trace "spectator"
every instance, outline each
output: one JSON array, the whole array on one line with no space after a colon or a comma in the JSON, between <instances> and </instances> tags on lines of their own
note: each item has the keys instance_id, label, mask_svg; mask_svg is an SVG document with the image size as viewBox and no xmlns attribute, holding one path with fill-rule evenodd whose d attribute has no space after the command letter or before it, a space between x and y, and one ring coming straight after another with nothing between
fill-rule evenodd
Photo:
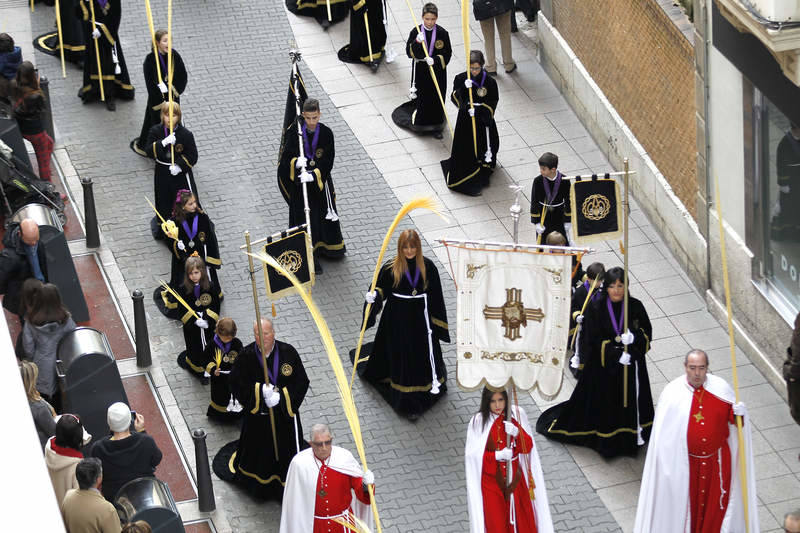
<instances>
[{"instance_id":1,"label":"spectator","mask_svg":"<svg viewBox=\"0 0 800 533\"><path fill-rule=\"evenodd\" d=\"M112 504L104 500L98 488L103 483L103 473L101 461L95 458L85 458L79 462L76 467L75 474L79 488L68 491L61 505L61 510L66 528L68 533L121 533L121 528L119 517L115 508Z\"/></svg>"},{"instance_id":2,"label":"spectator","mask_svg":"<svg viewBox=\"0 0 800 533\"><path fill-rule=\"evenodd\" d=\"M60 413L61 402L57 384L56 359L56 351L59 342L64 335L77 328L69 312L63 304L57 286L46 282L40 289L29 313L23 329L23 350L26 358L36 363L39 368L39 378L37 382L37 389L55 408Z\"/></svg>"},{"instance_id":3,"label":"spectator","mask_svg":"<svg viewBox=\"0 0 800 533\"><path fill-rule=\"evenodd\" d=\"M55 411L51 405L43 399L37 390L36 386L38 375L38 368L35 363L27 361L22 361L19 366L24 388L27 396L30 409L42 448L44 449L46 442L55 434L56 426L56 422L54 421Z\"/></svg>"},{"instance_id":4,"label":"spectator","mask_svg":"<svg viewBox=\"0 0 800 533\"><path fill-rule=\"evenodd\" d=\"M800 509L787 513L784 517L783 528L786 533L800 533Z\"/></svg>"},{"instance_id":5,"label":"spectator","mask_svg":"<svg viewBox=\"0 0 800 533\"><path fill-rule=\"evenodd\" d=\"M44 247L40 242L38 224L32 219L23 219L18 226L10 225L3 240L3 249L0 253L0 294L4 294L3 307L13 313L21 316L25 310L20 307L22 287L26 279L35 278L43 282L47 282L47 270Z\"/></svg>"},{"instance_id":6,"label":"spectator","mask_svg":"<svg viewBox=\"0 0 800 533\"><path fill-rule=\"evenodd\" d=\"M29 278L23 282L20 299L19 308L20 313L19 317L23 328L26 320L37 297L39 291L43 285L41 281L35 278ZM24 359L24 350L22 345L23 341L23 331L20 329L15 346L15 350L18 359Z\"/></svg>"},{"instance_id":7,"label":"spectator","mask_svg":"<svg viewBox=\"0 0 800 533\"><path fill-rule=\"evenodd\" d=\"M44 94L40 88L38 72L30 61L23 61L17 72L13 93L13 111L23 137L31 143L36 155L40 179L51 181L51 159L54 142L52 138L45 129L46 104Z\"/></svg>"},{"instance_id":8,"label":"spectator","mask_svg":"<svg viewBox=\"0 0 800 533\"><path fill-rule=\"evenodd\" d=\"M15 45L13 38L6 33L0 33L0 99L8 100L10 95L12 81L15 77L18 69L22 61L22 55L21 48Z\"/></svg>"},{"instance_id":9,"label":"spectator","mask_svg":"<svg viewBox=\"0 0 800 533\"><path fill-rule=\"evenodd\" d=\"M145 433L145 422L142 414L136 414L134 419L128 406L120 401L109 406L107 413L108 426L113 434L98 441L93 446L90 455L102 461L105 478L102 488L103 497L112 502L118 490L126 483L140 477L154 476L156 466L161 462L162 455L153 438ZM135 431L131 432L130 428L132 417Z\"/></svg>"},{"instance_id":10,"label":"spectator","mask_svg":"<svg viewBox=\"0 0 800 533\"><path fill-rule=\"evenodd\" d=\"M799 312L795 320L793 333L790 346L787 350L787 358L783 366L783 373L787 384L788 398L791 415L796 422L800 425L800 314Z\"/></svg>"},{"instance_id":11,"label":"spectator","mask_svg":"<svg viewBox=\"0 0 800 533\"><path fill-rule=\"evenodd\" d=\"M55 436L49 440L45 448L45 460L49 473L58 504L62 502L68 490L79 488L75 475L76 466L83 458L81 451L84 441L84 429L77 416L70 414L61 415L56 423Z\"/></svg>"},{"instance_id":12,"label":"spectator","mask_svg":"<svg viewBox=\"0 0 800 533\"><path fill-rule=\"evenodd\" d=\"M497 68L495 50L495 24L499 34L503 63L506 73L511 73L516 70L517 66L512 56L511 37L511 13L514 7L514 0L473 0L473 12L476 20L480 22L481 29L484 39L486 62L485 69L490 75L497 76Z\"/></svg>"},{"instance_id":13,"label":"spectator","mask_svg":"<svg viewBox=\"0 0 800 533\"><path fill-rule=\"evenodd\" d=\"M138 521L126 524L122 528L122 533L152 533L152 529L150 525L146 522L142 520L138 520Z\"/></svg>"}]
</instances>

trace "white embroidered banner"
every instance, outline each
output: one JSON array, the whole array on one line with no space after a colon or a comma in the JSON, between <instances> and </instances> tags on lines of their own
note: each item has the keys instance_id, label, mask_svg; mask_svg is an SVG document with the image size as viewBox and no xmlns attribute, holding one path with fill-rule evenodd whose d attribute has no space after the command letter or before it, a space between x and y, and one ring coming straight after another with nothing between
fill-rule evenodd
<instances>
[{"instance_id":1,"label":"white embroidered banner","mask_svg":"<svg viewBox=\"0 0 800 533\"><path fill-rule=\"evenodd\" d=\"M486 385L500 389L512 383L522 390L538 389L543 398L548 399L558 394L562 381L569 325L570 301L571 256L506 250L479 250L457 247L456 278L458 289L457 324L457 380L460 387L471 391Z\"/></svg>"}]
</instances>

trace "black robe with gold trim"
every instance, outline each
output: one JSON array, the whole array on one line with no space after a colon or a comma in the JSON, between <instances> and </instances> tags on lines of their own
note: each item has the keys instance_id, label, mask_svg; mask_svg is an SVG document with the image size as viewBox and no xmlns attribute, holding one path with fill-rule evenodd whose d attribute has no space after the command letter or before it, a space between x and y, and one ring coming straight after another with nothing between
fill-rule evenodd
<instances>
[{"instance_id":1,"label":"black robe with gold trim","mask_svg":"<svg viewBox=\"0 0 800 533\"><path fill-rule=\"evenodd\" d=\"M338 57L341 61L349 63L365 63L380 62L383 57L387 37L385 27L383 23L383 0L352 0L352 12L350 16L350 42L338 51ZM365 13L369 28L369 33L365 22ZM372 56L369 52L371 44Z\"/></svg>"},{"instance_id":2,"label":"black robe with gold trim","mask_svg":"<svg viewBox=\"0 0 800 533\"><path fill-rule=\"evenodd\" d=\"M170 173L171 151L169 144L165 148L161 142L169 133L162 124L156 124L150 129L147 139L146 145L148 157L155 159L156 163L154 173L154 190L155 196L154 203L157 210L165 220L171 217L177 193L180 189L187 189L194 193L199 207L200 199L193 175L193 166L197 163L198 155L196 144L192 132L178 123L174 131L176 141L174 145L174 163L180 167L181 172L174 176Z\"/></svg>"},{"instance_id":3,"label":"black robe with gold trim","mask_svg":"<svg viewBox=\"0 0 800 533\"><path fill-rule=\"evenodd\" d=\"M62 36L65 60L73 63L80 64L84 61L86 46L86 39L84 35L84 24L79 6L80 0L59 0L59 11L61 20ZM35 38L33 45L39 50L47 54L60 58L60 46L57 28L56 30L45 33Z\"/></svg>"},{"instance_id":4,"label":"black robe with gold trim","mask_svg":"<svg viewBox=\"0 0 800 533\"><path fill-rule=\"evenodd\" d=\"M106 100L111 98L134 99L134 88L131 84L118 32L121 19L121 0L108 0L104 8L97 0L81 0L78 9L84 24L84 35L86 40L83 63L83 86L80 90L78 96L86 102L96 101L101 97L100 92L97 57L98 46ZM101 35L97 40L92 37L93 29L89 1L94 2L94 10L96 26ZM120 72L116 75L112 52L115 48Z\"/></svg>"},{"instance_id":5,"label":"black robe with gold trim","mask_svg":"<svg viewBox=\"0 0 800 533\"><path fill-rule=\"evenodd\" d=\"M541 175L534 178L531 191L531 224L541 223L543 210L547 210L543 225L545 229L540 242L545 243L548 235L555 231L560 233L569 240L565 227L565 223L571 223L572 217L571 213L570 194L571 180L562 174L562 179L558 190L552 199L548 201L543 181L547 179L551 192L555 187L555 180L550 180Z\"/></svg>"},{"instance_id":6,"label":"black robe with gold trim","mask_svg":"<svg viewBox=\"0 0 800 533\"><path fill-rule=\"evenodd\" d=\"M161 109L164 103L169 101L169 94L161 92L158 86L158 71L152 50L145 58L143 65L143 72L145 80L145 86L148 96L143 123L136 147L145 155L147 138L150 130L154 125L161 123ZM172 52L173 62L173 80L172 93L173 101L179 104L181 95L184 91L188 82L188 77L185 65L179 53L173 48ZM169 78L167 69L160 66L163 83L169 88ZM162 54L164 65L168 64L166 54Z\"/></svg>"},{"instance_id":7,"label":"black robe with gold trim","mask_svg":"<svg viewBox=\"0 0 800 533\"><path fill-rule=\"evenodd\" d=\"M314 252L329 257L342 257L346 251L339 221L325 218L329 211L327 201L328 191L334 212L339 213L336 209L336 196L331 174L334 163L335 153L334 137L332 131L325 124L319 123L320 133L315 154L304 154L308 161L307 170L314 176L314 181L307 184L307 193L310 210L311 233ZM300 172L296 167L296 160L299 155L299 137L295 131L294 135L287 133L284 148L278 168L278 182L280 190L290 209L289 220L289 228L305 223L304 200ZM313 136L313 132L307 132L310 146Z\"/></svg>"},{"instance_id":8,"label":"black robe with gold trim","mask_svg":"<svg viewBox=\"0 0 800 533\"><path fill-rule=\"evenodd\" d=\"M234 363L229 382L235 396L243 407L243 420L240 439L224 446L215 457L213 463L214 472L223 480L238 482L254 496L266 499L281 500L289 464L296 453L308 447L300 420L299 408L308 390L309 381L301 359L295 348L286 343L274 341L279 351L277 381L274 385L281 396L280 402L272 409L278 457L276 461L271 418L263 397L264 370L261 364L261 357L254 342L245 347ZM267 367L272 371L276 355L274 347L266 360Z\"/></svg>"},{"instance_id":9,"label":"black robe with gold trim","mask_svg":"<svg viewBox=\"0 0 800 533\"><path fill-rule=\"evenodd\" d=\"M413 60L414 77L416 90L416 98L404 103L393 111L392 119L398 126L418 132L439 132L444 128L446 123L444 113L437 89L430 72L430 68L425 59L426 55L422 44L415 39L419 33L419 28L415 27L410 32L406 46L406 55ZM433 44L433 49L429 52L434 60L433 69L442 97L445 98L447 93L447 79L446 68L452 56L452 49L448 32L437 24L436 29L436 40ZM425 29L426 43L430 41L433 31Z\"/></svg>"},{"instance_id":10,"label":"black robe with gold trim","mask_svg":"<svg viewBox=\"0 0 800 533\"><path fill-rule=\"evenodd\" d=\"M483 78L483 71L471 79L474 83L472 90L473 104L475 111L475 134L473 138L472 118L469 114L470 105L468 89L464 85L467 76L466 72L456 75L450 100L459 108L450 158L441 162L442 168L448 188L455 191L473 195L478 194L482 188L489 185L489 179L496 164L496 156L499 149L499 136L494 117L499 99L499 93L497 83L492 76L486 75L483 85L487 93L482 96L477 85ZM488 162L486 156L487 148L487 134L490 156Z\"/></svg>"},{"instance_id":11,"label":"black robe with gold trim","mask_svg":"<svg viewBox=\"0 0 800 533\"><path fill-rule=\"evenodd\" d=\"M195 325L196 318L191 312L181 305L179 309L180 319L183 324L183 333L186 349L178 357L178 365L188 370L198 377L202 377L205 370L204 357L205 350L209 343L213 342L213 338L220 311L220 292L218 287L210 282L208 289L201 289L199 298L195 297L194 290L187 291L183 286L179 292L186 302L200 317L208 322L208 328L201 328Z\"/></svg>"},{"instance_id":12,"label":"black robe with gold trim","mask_svg":"<svg viewBox=\"0 0 800 533\"><path fill-rule=\"evenodd\" d=\"M243 343L237 338L232 339L227 352L223 351L214 341L212 336L212 340L208 345L203 355L203 362L206 363L205 372L209 374L210 384L210 400L207 412L208 417L220 420L229 420L239 418L242 414L229 411L227 409L232 393L230 385L229 375L238 356L242 353ZM214 375L218 368L221 372L219 376Z\"/></svg>"},{"instance_id":13,"label":"black robe with gold trim","mask_svg":"<svg viewBox=\"0 0 800 533\"><path fill-rule=\"evenodd\" d=\"M218 271L221 267L222 262L220 258L218 243L215 233L215 227L206 213L198 209L195 216L198 216L198 234L191 240L182 223L173 220L178 230L178 239L183 242L185 250L180 250L175 240L167 239L172 255L170 284L174 289L182 284L185 274L185 263L187 258L196 254L205 261L208 271L209 279L222 291L218 279ZM194 216L190 215L186 221L190 229L193 227Z\"/></svg>"},{"instance_id":14,"label":"black robe with gold trim","mask_svg":"<svg viewBox=\"0 0 800 533\"><path fill-rule=\"evenodd\" d=\"M590 302L584 317L580 339L580 350L583 355L584 369L570 399L547 410L540 416L536 426L537 432L551 439L592 448L605 457L636 454L639 448L637 432L640 425L642 439L646 442L649 438L654 417L654 410L645 356L649 350L652 328L646 311L640 300L629 297L629 329L634 335L634 342L628 347L631 360L629 367L618 362L623 352L623 345L615 340L616 335L607 308L605 294L595 302ZM622 316L622 302L612 304L615 314Z\"/></svg>"},{"instance_id":15,"label":"black robe with gold trim","mask_svg":"<svg viewBox=\"0 0 800 533\"><path fill-rule=\"evenodd\" d=\"M343 20L347 17L349 10L348 0L285 0L286 8L295 15L313 17L325 28L329 25ZM328 22L328 3L330 6L331 20Z\"/></svg>"},{"instance_id":16,"label":"black robe with gold trim","mask_svg":"<svg viewBox=\"0 0 800 533\"><path fill-rule=\"evenodd\" d=\"M450 342L445 305L438 271L433 262L425 258L427 282L424 287L421 275L415 289L404 275L395 288L390 262L381 270L376 287L376 301L372 307L367 326L372 327L379 312L383 309L374 342L363 346L360 358L369 357L358 365L359 374L373 384L396 411L404 415L418 416L432 406L446 391L447 372L439 342ZM433 376L431 358L433 362L440 391L437 395L432 393ZM416 272L416 261L408 261L409 272ZM412 280L416 277L410 274Z\"/></svg>"}]
</instances>

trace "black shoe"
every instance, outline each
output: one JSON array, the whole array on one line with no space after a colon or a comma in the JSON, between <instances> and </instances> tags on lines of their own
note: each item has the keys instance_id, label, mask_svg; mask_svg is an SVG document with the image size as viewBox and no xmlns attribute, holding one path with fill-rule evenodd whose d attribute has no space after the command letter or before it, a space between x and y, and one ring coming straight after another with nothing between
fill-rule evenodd
<instances>
[{"instance_id":1,"label":"black shoe","mask_svg":"<svg viewBox=\"0 0 800 533\"><path fill-rule=\"evenodd\" d=\"M497 77L497 72L495 71L487 71L488 74L493 77Z\"/></svg>"},{"instance_id":2,"label":"black shoe","mask_svg":"<svg viewBox=\"0 0 800 533\"><path fill-rule=\"evenodd\" d=\"M516 71L517 69L517 64L515 63L513 67L511 69L504 71L508 74L510 74Z\"/></svg>"},{"instance_id":3,"label":"black shoe","mask_svg":"<svg viewBox=\"0 0 800 533\"><path fill-rule=\"evenodd\" d=\"M314 261L315 275L319 275L323 274L323 269L319 261L315 258Z\"/></svg>"},{"instance_id":4,"label":"black shoe","mask_svg":"<svg viewBox=\"0 0 800 533\"><path fill-rule=\"evenodd\" d=\"M441 130L433 133L433 137L436 139L443 139L443 134Z\"/></svg>"},{"instance_id":5,"label":"black shoe","mask_svg":"<svg viewBox=\"0 0 800 533\"><path fill-rule=\"evenodd\" d=\"M331 26L332 25L331 22L326 19L325 19L320 22L320 24L321 26L324 31L327 31Z\"/></svg>"},{"instance_id":6,"label":"black shoe","mask_svg":"<svg viewBox=\"0 0 800 533\"><path fill-rule=\"evenodd\" d=\"M116 110L116 105L114 100L112 99L107 99L105 103L108 110L112 112Z\"/></svg>"},{"instance_id":7,"label":"black shoe","mask_svg":"<svg viewBox=\"0 0 800 533\"><path fill-rule=\"evenodd\" d=\"M376 61L371 61L369 64L369 66L373 73L375 73L377 72L379 67L379 63Z\"/></svg>"},{"instance_id":8,"label":"black shoe","mask_svg":"<svg viewBox=\"0 0 800 533\"><path fill-rule=\"evenodd\" d=\"M482 196L482 192L479 190L471 190L467 191L464 191L464 195L465 194L472 197Z\"/></svg>"}]
</instances>

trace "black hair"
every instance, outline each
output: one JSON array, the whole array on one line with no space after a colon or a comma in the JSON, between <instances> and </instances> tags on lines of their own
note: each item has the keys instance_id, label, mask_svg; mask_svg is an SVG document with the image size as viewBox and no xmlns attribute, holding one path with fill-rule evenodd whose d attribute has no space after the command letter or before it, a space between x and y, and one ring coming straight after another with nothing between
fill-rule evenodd
<instances>
[{"instance_id":1,"label":"black hair","mask_svg":"<svg viewBox=\"0 0 800 533\"><path fill-rule=\"evenodd\" d=\"M76 466L75 477L81 490L87 490L93 487L102 473L102 464L99 458L92 457L82 459Z\"/></svg>"},{"instance_id":2,"label":"black hair","mask_svg":"<svg viewBox=\"0 0 800 533\"><path fill-rule=\"evenodd\" d=\"M434 15L438 17L438 7L433 3L429 2L425 4L424 5L422 9L422 14L423 16L428 13L434 14Z\"/></svg>"},{"instance_id":3,"label":"black hair","mask_svg":"<svg viewBox=\"0 0 800 533\"><path fill-rule=\"evenodd\" d=\"M80 450L83 442L83 426L76 416L71 414L63 414L59 419L56 425L55 436L55 442L58 446L71 449Z\"/></svg>"},{"instance_id":4,"label":"black hair","mask_svg":"<svg viewBox=\"0 0 800 533\"><path fill-rule=\"evenodd\" d=\"M474 63L478 63L482 67L484 66L485 60L483 52L479 50L471 50L469 58L470 65Z\"/></svg>"},{"instance_id":5,"label":"black hair","mask_svg":"<svg viewBox=\"0 0 800 533\"><path fill-rule=\"evenodd\" d=\"M624 285L626 276L623 267L614 267L605 272L603 280L603 284L606 289L616 282L621 281Z\"/></svg>"},{"instance_id":6,"label":"black hair","mask_svg":"<svg viewBox=\"0 0 800 533\"><path fill-rule=\"evenodd\" d=\"M319 102L317 99L309 98L303 103L302 112L320 112L320 107Z\"/></svg>"},{"instance_id":7,"label":"black hair","mask_svg":"<svg viewBox=\"0 0 800 533\"><path fill-rule=\"evenodd\" d=\"M485 386L482 393L479 411L482 417L483 427L486 425L490 417L491 410L490 403L494 394L499 391L502 394L505 401L505 416L508 420L508 413L510 408L507 391L504 389L497 391L492 390Z\"/></svg>"},{"instance_id":8,"label":"black hair","mask_svg":"<svg viewBox=\"0 0 800 533\"><path fill-rule=\"evenodd\" d=\"M603 264L599 262L594 262L587 267L586 273L587 277L592 280L597 279L601 281L605 274L605 268Z\"/></svg>"},{"instance_id":9,"label":"black hair","mask_svg":"<svg viewBox=\"0 0 800 533\"><path fill-rule=\"evenodd\" d=\"M0 53L8 53L13 52L15 45L13 38L9 34L5 33L0 33Z\"/></svg>"},{"instance_id":10,"label":"black hair","mask_svg":"<svg viewBox=\"0 0 800 533\"><path fill-rule=\"evenodd\" d=\"M558 168L558 156L550 152L546 152L539 157L538 162L539 166L545 167L551 169Z\"/></svg>"}]
</instances>

